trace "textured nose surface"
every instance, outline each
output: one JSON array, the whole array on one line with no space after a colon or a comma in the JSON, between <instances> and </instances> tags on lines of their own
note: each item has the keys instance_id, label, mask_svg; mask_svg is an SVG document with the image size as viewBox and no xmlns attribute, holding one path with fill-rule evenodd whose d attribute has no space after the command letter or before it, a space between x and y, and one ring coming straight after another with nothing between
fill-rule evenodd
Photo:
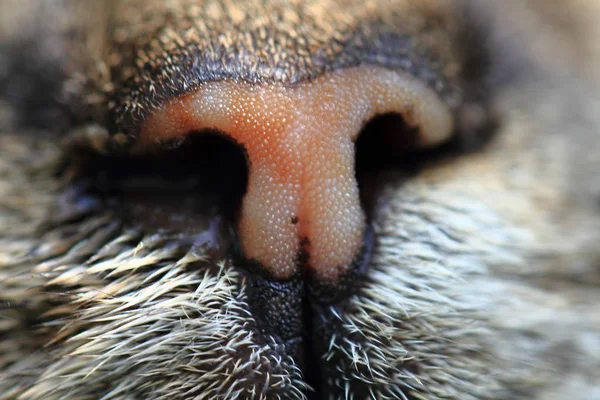
<instances>
[{"instance_id":1,"label":"textured nose surface","mask_svg":"<svg viewBox=\"0 0 600 400\"><path fill-rule=\"evenodd\" d=\"M274 84L266 85L227 81L205 83L186 95L173 100L147 120L140 135L139 146L149 146L195 131L216 129L231 137L245 149L249 163L249 178L238 225L240 244L245 257L258 262L277 278L288 278L300 265L311 269L319 279L335 280L351 266L361 248L365 227L365 217L360 205L358 188L354 171L354 142L365 122L375 115L393 112L402 114L407 124L419 127L421 144L437 143L448 136L452 128L451 115L433 92L412 78L398 73L380 68L359 67L328 74L311 82L289 86Z\"/></svg>"}]
</instances>

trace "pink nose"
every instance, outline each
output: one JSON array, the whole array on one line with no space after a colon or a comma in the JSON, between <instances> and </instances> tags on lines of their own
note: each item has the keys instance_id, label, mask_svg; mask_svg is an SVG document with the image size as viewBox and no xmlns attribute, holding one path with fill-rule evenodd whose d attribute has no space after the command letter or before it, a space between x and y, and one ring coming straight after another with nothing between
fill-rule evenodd
<instances>
[{"instance_id":1,"label":"pink nose","mask_svg":"<svg viewBox=\"0 0 600 400\"><path fill-rule=\"evenodd\" d=\"M243 202L238 227L241 248L247 258L258 262L277 278L287 278L298 268L300 259L320 279L334 281L349 268L361 248L365 227L365 217L361 208L354 170L354 142L364 123L375 115L393 112L402 114L407 124L419 127L421 143L426 145L436 143L448 137L452 129L452 120L449 112L432 91L411 77L381 68L371 67L357 67L327 74L311 82L289 86L278 84L261 85L229 81L210 82L203 84L192 92L171 101L147 120L142 129L138 146L147 147L193 131L216 129L231 137L246 149L249 165L248 187Z\"/></svg>"}]
</instances>

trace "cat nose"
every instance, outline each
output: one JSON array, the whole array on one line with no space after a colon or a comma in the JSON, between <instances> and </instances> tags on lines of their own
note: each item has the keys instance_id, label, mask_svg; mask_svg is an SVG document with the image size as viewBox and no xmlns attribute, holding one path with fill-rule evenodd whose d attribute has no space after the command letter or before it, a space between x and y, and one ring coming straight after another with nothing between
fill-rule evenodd
<instances>
[{"instance_id":1,"label":"cat nose","mask_svg":"<svg viewBox=\"0 0 600 400\"><path fill-rule=\"evenodd\" d=\"M377 67L362 66L328 73L312 81L293 85L251 83L229 80L202 83L186 94L170 101L146 120L139 135L137 147L150 147L183 135L204 130L218 130L239 144L246 153L249 173L247 190L243 199L237 228L240 246L245 257L259 263L276 279L287 279L300 267L323 281L335 281L351 267L361 249L366 226L365 216L361 207L355 173L355 140L367 121L377 115L388 113L400 113L407 125L418 128L420 145L436 144L449 137L454 125L450 112L434 91L409 75Z\"/></svg>"}]
</instances>

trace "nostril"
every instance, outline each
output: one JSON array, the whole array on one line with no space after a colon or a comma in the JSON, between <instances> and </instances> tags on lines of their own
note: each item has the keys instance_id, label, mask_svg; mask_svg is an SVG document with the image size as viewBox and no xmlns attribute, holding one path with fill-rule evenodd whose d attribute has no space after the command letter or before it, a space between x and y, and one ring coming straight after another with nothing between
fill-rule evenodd
<instances>
[{"instance_id":1,"label":"nostril","mask_svg":"<svg viewBox=\"0 0 600 400\"><path fill-rule=\"evenodd\" d=\"M178 177L187 177L196 181L200 185L196 188L206 196L213 198L216 205L224 214L231 215L238 211L243 197L247 189L249 168L246 153L243 147L228 136L217 130L205 130L187 133L176 147L160 153L157 157L163 166L162 170L171 171L171 179L178 179Z\"/></svg>"},{"instance_id":2,"label":"nostril","mask_svg":"<svg viewBox=\"0 0 600 400\"><path fill-rule=\"evenodd\" d=\"M419 127L408 125L400 113L385 113L371 118L361 130L355 143L356 153L355 171L362 205L368 219L371 219L378 198L378 194L386 180L383 174L390 170L401 166L404 172L410 172L410 168L414 167L414 163L408 162L419 147Z\"/></svg>"},{"instance_id":3,"label":"nostril","mask_svg":"<svg viewBox=\"0 0 600 400\"><path fill-rule=\"evenodd\" d=\"M87 188L84 195L90 195L107 205L117 206L123 221L127 226L140 227L147 231L178 232L189 238L193 244L205 243L203 239L210 232L209 247L216 248L221 252L229 247L233 239L233 228L248 181L248 167L244 149L227 136L216 130L191 131L184 137L169 141L151 151L134 154L98 154L82 149L71 155L77 174L74 182L80 182Z\"/></svg>"},{"instance_id":4,"label":"nostril","mask_svg":"<svg viewBox=\"0 0 600 400\"><path fill-rule=\"evenodd\" d=\"M206 82L191 92L166 104L162 109L150 115L142 127L133 151L144 152L151 151L159 144L186 141L190 132L218 130L245 148L249 167L247 185L236 226L241 250L247 259L262 265L275 279L288 279L300 269L320 280L334 282L352 268L364 245L366 223L355 172L355 142L365 121L377 116L366 129L375 133L366 135L366 148L371 147L369 140L384 142L383 148L392 148L398 151L416 146L430 146L448 138L453 128L453 119L450 111L433 91L411 76L381 68L361 67L337 71L310 82L291 86L272 84L255 84L233 81Z\"/></svg>"},{"instance_id":5,"label":"nostril","mask_svg":"<svg viewBox=\"0 0 600 400\"><path fill-rule=\"evenodd\" d=\"M372 118L365 124L360 133L356 142L357 152L357 168L368 168L371 163L384 156L384 162L388 162L392 159L397 159L399 154L408 151L413 150L419 146L419 126L409 126L406 122L403 116L399 113L384 113L386 114L377 115Z\"/></svg>"}]
</instances>

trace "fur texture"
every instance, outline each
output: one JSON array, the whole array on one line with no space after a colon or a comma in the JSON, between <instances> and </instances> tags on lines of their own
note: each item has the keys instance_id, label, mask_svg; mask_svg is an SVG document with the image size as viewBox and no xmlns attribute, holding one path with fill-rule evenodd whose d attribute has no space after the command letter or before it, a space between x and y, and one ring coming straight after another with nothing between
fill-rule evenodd
<instances>
[{"instance_id":1,"label":"fur texture","mask_svg":"<svg viewBox=\"0 0 600 400\"><path fill-rule=\"evenodd\" d=\"M81 15L78 2L55 2L49 10L64 10L64 24L35 24L37 1L0 3L1 65L10 66L0 76L0 193L0 399L289 399L600 399L600 253L599 249L600 145L599 49L595 39L600 8L594 1L510 1L495 3L469 1L471 24L491 24L485 45L493 60L503 59L486 100L500 122L496 133L474 151L420 155L417 173L395 165L377 178L383 182L372 219L376 242L366 276L339 301L321 302L317 292L300 290L307 305L299 319L288 299L275 305L273 314L256 307L266 289L298 295L294 288L276 286L215 244L210 218L200 219L193 232L145 224L124 211L128 205L97 194L72 176L85 176L78 162L65 163L66 155L106 152L115 139L107 126L115 93L132 89L92 59L103 59L105 43L76 52L70 33L101 41L102 22L81 28L69 15ZM36 92L9 85L20 76L30 77L33 84L55 81L36 104ZM299 336L273 328L301 324ZM350 19L362 17L343 7L337 13ZM442 15L448 17L448 3L440 2ZM80 76L92 66L98 75ZM158 14L159 28L167 23Z\"/></svg>"}]
</instances>

